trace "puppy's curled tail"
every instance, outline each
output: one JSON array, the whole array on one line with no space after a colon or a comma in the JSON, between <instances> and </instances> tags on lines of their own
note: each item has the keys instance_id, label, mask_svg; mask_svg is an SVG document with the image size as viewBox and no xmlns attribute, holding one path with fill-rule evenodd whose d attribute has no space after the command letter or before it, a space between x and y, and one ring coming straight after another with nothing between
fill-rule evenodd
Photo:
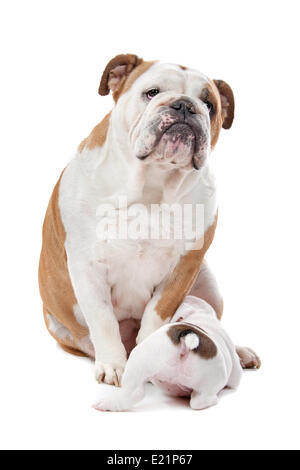
<instances>
[{"instance_id":1,"label":"puppy's curled tail","mask_svg":"<svg viewBox=\"0 0 300 470\"><path fill-rule=\"evenodd\" d=\"M200 337L197 329L183 324L172 325L168 331L168 335L173 343L176 345L180 344L185 347L185 349L191 350L195 350L199 347L200 343Z\"/></svg>"},{"instance_id":2,"label":"puppy's curled tail","mask_svg":"<svg viewBox=\"0 0 300 470\"><path fill-rule=\"evenodd\" d=\"M182 335L182 338L186 346L189 350L194 350L198 348L199 346L200 341L198 335L192 331L190 330L185 330L184 335Z\"/></svg>"},{"instance_id":3,"label":"puppy's curled tail","mask_svg":"<svg viewBox=\"0 0 300 470\"><path fill-rule=\"evenodd\" d=\"M208 335L205 330L195 325L186 322L183 322L175 324L177 323L171 325L167 333L173 344L181 346L181 355L184 355L190 351L196 352L202 357L206 359L213 358L217 353L217 348L214 342Z\"/></svg>"}]
</instances>

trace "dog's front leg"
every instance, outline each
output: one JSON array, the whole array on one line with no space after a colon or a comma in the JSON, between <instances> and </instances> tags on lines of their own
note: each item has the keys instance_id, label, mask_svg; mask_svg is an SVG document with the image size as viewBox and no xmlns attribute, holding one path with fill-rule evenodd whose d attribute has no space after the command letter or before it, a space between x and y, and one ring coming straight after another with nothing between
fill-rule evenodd
<instances>
[{"instance_id":1,"label":"dog's front leg","mask_svg":"<svg viewBox=\"0 0 300 470\"><path fill-rule=\"evenodd\" d=\"M138 334L136 340L137 344L141 343L143 340L156 330L166 323L168 323L172 315L166 318L161 318L156 309L156 307L161 297L165 284L165 282L160 283L155 289L153 294L151 298L147 304L141 321L141 326Z\"/></svg>"},{"instance_id":2,"label":"dog's front leg","mask_svg":"<svg viewBox=\"0 0 300 470\"><path fill-rule=\"evenodd\" d=\"M99 382L103 381L108 384L120 385L121 378L126 362L126 352L121 340L118 322L114 314L113 307L111 301L110 287L107 283L107 266L98 262L87 262L85 261L79 262L78 257L74 263L71 262L73 257L69 257L69 269L75 294L88 326L91 340L95 350L95 372L96 378Z\"/></svg>"}]
</instances>

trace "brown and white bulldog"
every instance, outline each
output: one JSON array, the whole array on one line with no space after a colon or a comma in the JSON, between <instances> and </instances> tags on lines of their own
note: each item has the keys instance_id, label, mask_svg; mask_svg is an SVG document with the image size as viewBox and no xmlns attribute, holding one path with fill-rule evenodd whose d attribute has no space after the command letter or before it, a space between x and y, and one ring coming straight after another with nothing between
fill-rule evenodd
<instances>
[{"instance_id":1,"label":"brown and white bulldog","mask_svg":"<svg viewBox=\"0 0 300 470\"><path fill-rule=\"evenodd\" d=\"M209 156L217 141L221 128L230 129L234 115L234 98L231 88L223 81L209 79L200 72L182 66L157 62L146 62L134 55L118 55L109 62L102 76L99 91L100 95L106 95L112 91L115 104L113 109L80 145L76 154L61 175L50 200L43 227L43 242L40 261L39 278L45 322L50 333L67 352L95 358L96 379L111 384L119 385L129 351L138 343L169 320L188 293L206 300L221 319L223 303L213 276L203 258L213 239L217 220L217 204L214 178L209 167ZM203 208L203 237L194 237L193 249L188 249L184 240L140 237L107 238L99 236L98 226L104 219L103 207L111 206L128 221L132 218L131 208L138 203L148 212L154 203L161 208L174 203L180 206L200 204ZM257 355L247 348L238 348L243 367L259 367L260 363Z\"/></svg>"}]
</instances>

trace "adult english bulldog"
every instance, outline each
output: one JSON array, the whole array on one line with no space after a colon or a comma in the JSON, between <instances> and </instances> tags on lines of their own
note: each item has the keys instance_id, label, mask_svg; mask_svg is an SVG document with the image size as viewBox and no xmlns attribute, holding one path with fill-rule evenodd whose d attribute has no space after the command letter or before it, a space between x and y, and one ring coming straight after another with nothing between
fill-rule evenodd
<instances>
[{"instance_id":1,"label":"adult english bulldog","mask_svg":"<svg viewBox=\"0 0 300 470\"><path fill-rule=\"evenodd\" d=\"M43 241L39 270L39 281L45 321L49 331L63 349L71 353L95 358L95 372L98 382L119 385L129 351L155 330L169 321L188 293L206 300L221 319L223 304L215 280L203 257L213 239L217 220L217 205L214 179L209 167L210 153L216 144L221 128L230 129L234 115L234 98L231 88L223 80L211 80L198 71L179 65L144 61L135 55L126 54L117 56L108 63L101 78L98 94L107 95L111 90L115 103L114 107L80 144L75 156L64 170L55 187L47 210L43 228ZM130 220L130 208L137 203L149 211L151 205L169 205L174 203L180 206L200 204L203 208L203 236L194 240L194 245L188 247L184 240L140 237L107 238L99 236L98 225L104 217L103 207L110 205ZM243 367L260 367L259 357L248 348L237 348Z\"/></svg>"}]
</instances>

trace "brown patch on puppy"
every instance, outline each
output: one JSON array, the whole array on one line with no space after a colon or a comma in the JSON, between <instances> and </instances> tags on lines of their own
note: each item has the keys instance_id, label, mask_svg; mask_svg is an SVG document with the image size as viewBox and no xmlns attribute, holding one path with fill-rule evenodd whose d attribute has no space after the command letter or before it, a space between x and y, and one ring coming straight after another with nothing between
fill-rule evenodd
<instances>
[{"instance_id":1,"label":"brown patch on puppy","mask_svg":"<svg viewBox=\"0 0 300 470\"><path fill-rule=\"evenodd\" d=\"M65 231L62 223L58 204L59 188L62 175L61 175L53 191L47 210L43 226L43 240L39 266L39 282L40 292L43 302L43 308L45 320L48 330L48 326L47 314L51 314L54 318L69 330L74 340L74 342L67 338L63 339L58 338L49 330L51 334L66 351L68 347L72 353L83 354L77 346L76 342L88 335L89 331L78 323L74 315L73 308L77 303L70 278L67 263L67 258L64 245L65 241Z\"/></svg>"},{"instance_id":2,"label":"brown patch on puppy","mask_svg":"<svg viewBox=\"0 0 300 470\"><path fill-rule=\"evenodd\" d=\"M195 353L199 354L202 358L207 360L212 358L217 355L217 348L214 342L209 337L205 331L195 325L183 322L182 323L173 325L168 329L167 333L172 342L176 345L180 344L181 338L191 333L196 334L199 339L199 343L198 347L192 350Z\"/></svg>"},{"instance_id":3,"label":"brown patch on puppy","mask_svg":"<svg viewBox=\"0 0 300 470\"><path fill-rule=\"evenodd\" d=\"M144 60L133 54L122 54L117 56L110 60L105 69L102 75L98 91L99 94L103 96L109 94L110 89L113 93L113 97L116 102L127 78L134 68L141 64Z\"/></svg>"},{"instance_id":4,"label":"brown patch on puppy","mask_svg":"<svg viewBox=\"0 0 300 470\"><path fill-rule=\"evenodd\" d=\"M217 222L217 215L216 213L215 221L207 230L204 235L203 243L201 248L189 251L186 255L182 256L166 284L162 293L161 297L156 306L155 309L158 315L164 320L171 318L190 290L199 272L206 252L213 240ZM200 241L197 241L195 246L200 245Z\"/></svg>"},{"instance_id":5,"label":"brown patch on puppy","mask_svg":"<svg viewBox=\"0 0 300 470\"><path fill-rule=\"evenodd\" d=\"M185 70L183 71L187 70L187 67L186 66L179 65L180 69Z\"/></svg>"},{"instance_id":6,"label":"brown patch on puppy","mask_svg":"<svg viewBox=\"0 0 300 470\"><path fill-rule=\"evenodd\" d=\"M101 147L104 143L105 142L109 126L111 112L109 112L98 125L95 126L87 138L84 139L80 144L78 148L78 149L81 153L84 149L92 150L96 147Z\"/></svg>"}]
</instances>

